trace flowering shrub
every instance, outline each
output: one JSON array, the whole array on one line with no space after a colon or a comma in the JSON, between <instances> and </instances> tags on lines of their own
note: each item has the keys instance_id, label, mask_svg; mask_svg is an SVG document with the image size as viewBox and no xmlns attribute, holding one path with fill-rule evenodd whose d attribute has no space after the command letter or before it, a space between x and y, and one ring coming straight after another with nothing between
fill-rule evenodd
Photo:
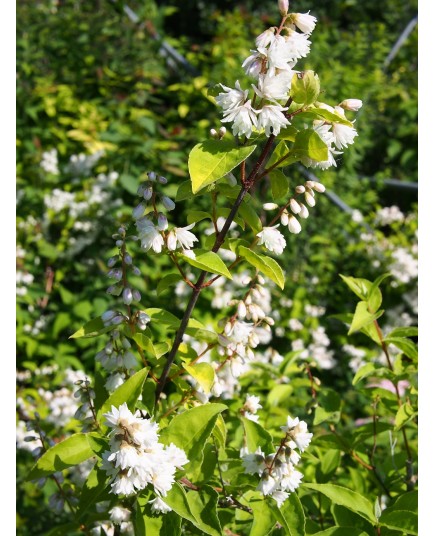
<instances>
[{"instance_id":1,"label":"flowering shrub","mask_svg":"<svg viewBox=\"0 0 434 536\"><path fill-rule=\"evenodd\" d=\"M115 195L118 173L108 169L93 171L104 154L75 155L62 170L55 149L43 152L40 167L49 176L69 176L68 184L42 197L45 210L36 237L27 238L33 219L19 221L24 236L18 258L26 258L25 240L39 242L57 232L62 257L84 254L106 231L115 217L118 221L106 259L108 283L102 278L95 316L70 336L88 353L94 352L88 374L54 367L19 370L17 443L24 456L29 450L36 460L25 480L45 487L58 524L49 534L224 534L416 534L416 353L413 303L409 295L405 326L394 329L394 310L383 316L381 287L411 285L416 275L416 250L412 243L394 244L394 233L371 230L361 238L355 230L350 237L354 250L362 249L387 274L369 279L341 276L338 288L348 287L359 299L354 313L335 314L335 319L348 325L348 336L333 345L322 319L327 310L305 294L282 295L290 273L283 261L287 248L306 233L307 220L322 203L327 188L314 177L293 182L287 168L296 165L322 170L334 168L340 155L358 140L353 118L363 102L355 97L324 104L318 75L311 70L301 70L297 62L308 54L317 19L309 13L288 13L288 2L278 1L281 20L257 36L254 50L240 65L250 79L250 90L237 80L232 88L221 83L207 92L220 109L224 126L210 130L210 139L195 144L188 157L189 178L176 188L169 172L141 172L134 208L128 214ZM373 222L378 228L403 224L403 216L393 208L378 210ZM35 278L22 270L17 278L17 294L26 304ZM326 380L335 370L336 386L348 374L355 388L344 398ZM22 321L27 344L44 329L43 315L33 326ZM53 392L43 386L54 373L61 388ZM366 348L351 342L354 334L367 337ZM30 370L38 379L39 389L32 388ZM178 210L181 203L190 202L184 214ZM364 216L353 212L354 225ZM263 197L260 189L263 182L269 186ZM409 217L409 237L414 229Z\"/></svg>"}]
</instances>

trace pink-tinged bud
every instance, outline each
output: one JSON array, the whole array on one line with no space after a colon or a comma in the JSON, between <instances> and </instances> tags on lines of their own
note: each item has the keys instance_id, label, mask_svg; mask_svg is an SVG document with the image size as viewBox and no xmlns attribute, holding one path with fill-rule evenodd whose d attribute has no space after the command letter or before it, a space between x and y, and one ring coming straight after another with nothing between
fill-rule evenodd
<instances>
[{"instance_id":1,"label":"pink-tinged bud","mask_svg":"<svg viewBox=\"0 0 434 536\"><path fill-rule=\"evenodd\" d=\"M221 139L225 136L227 129L223 126L219 128L218 135L219 139Z\"/></svg>"},{"instance_id":2,"label":"pink-tinged bud","mask_svg":"<svg viewBox=\"0 0 434 536\"><path fill-rule=\"evenodd\" d=\"M159 231L163 231L167 229L168 227L168 222L167 218L163 213L159 213L158 216L158 221L157 228Z\"/></svg>"},{"instance_id":3,"label":"pink-tinged bud","mask_svg":"<svg viewBox=\"0 0 434 536\"><path fill-rule=\"evenodd\" d=\"M314 207L316 203L314 198L312 194L310 192L306 191L305 194L305 200L307 204L311 207Z\"/></svg>"},{"instance_id":4,"label":"pink-tinged bud","mask_svg":"<svg viewBox=\"0 0 434 536\"><path fill-rule=\"evenodd\" d=\"M289 205L291 210L294 214L298 214L301 210L301 206L300 205L296 200L292 198L290 201L290 205Z\"/></svg>"},{"instance_id":5,"label":"pink-tinged bud","mask_svg":"<svg viewBox=\"0 0 434 536\"><path fill-rule=\"evenodd\" d=\"M124 304L129 305L132 303L133 299L133 297L132 292L130 288L125 288L122 295Z\"/></svg>"},{"instance_id":6,"label":"pink-tinged bud","mask_svg":"<svg viewBox=\"0 0 434 536\"><path fill-rule=\"evenodd\" d=\"M237 312L239 317L241 318L245 318L247 313L246 307L244 302L242 301L240 301L237 308Z\"/></svg>"},{"instance_id":7,"label":"pink-tinged bud","mask_svg":"<svg viewBox=\"0 0 434 536\"><path fill-rule=\"evenodd\" d=\"M287 211L288 210L284 210L281 215L280 221L283 226L287 226L289 221L289 215Z\"/></svg>"},{"instance_id":8,"label":"pink-tinged bud","mask_svg":"<svg viewBox=\"0 0 434 536\"><path fill-rule=\"evenodd\" d=\"M275 203L266 203L263 205L263 209L267 211L274 210L278 208L278 205Z\"/></svg>"},{"instance_id":9,"label":"pink-tinged bud","mask_svg":"<svg viewBox=\"0 0 434 536\"><path fill-rule=\"evenodd\" d=\"M289 7L289 0L278 0L278 7L280 14L284 17L287 15Z\"/></svg>"},{"instance_id":10,"label":"pink-tinged bud","mask_svg":"<svg viewBox=\"0 0 434 536\"><path fill-rule=\"evenodd\" d=\"M322 183L316 182L315 182L313 186L313 189L317 192L321 193L325 192L326 188L325 187Z\"/></svg>"},{"instance_id":11,"label":"pink-tinged bud","mask_svg":"<svg viewBox=\"0 0 434 536\"><path fill-rule=\"evenodd\" d=\"M305 192L305 187L302 185L298 185L297 187L296 185L295 191L297 194L301 194Z\"/></svg>"},{"instance_id":12,"label":"pink-tinged bud","mask_svg":"<svg viewBox=\"0 0 434 536\"><path fill-rule=\"evenodd\" d=\"M217 133L216 129L212 128L209 133L212 138L216 139L218 137L218 133Z\"/></svg>"},{"instance_id":13,"label":"pink-tinged bud","mask_svg":"<svg viewBox=\"0 0 434 536\"><path fill-rule=\"evenodd\" d=\"M301 210L299 214L299 218L300 217L304 219L307 219L309 215L309 212L307 208L304 204L300 204L301 208Z\"/></svg>"},{"instance_id":14,"label":"pink-tinged bud","mask_svg":"<svg viewBox=\"0 0 434 536\"><path fill-rule=\"evenodd\" d=\"M362 100L358 99L347 99L343 101L342 101L339 106L344 109L346 110L353 111L357 111L361 108L363 104Z\"/></svg>"},{"instance_id":15,"label":"pink-tinged bud","mask_svg":"<svg viewBox=\"0 0 434 536\"><path fill-rule=\"evenodd\" d=\"M300 233L301 231L301 226L297 219L293 216L290 216L288 225L288 229L291 233L296 234Z\"/></svg>"}]
</instances>

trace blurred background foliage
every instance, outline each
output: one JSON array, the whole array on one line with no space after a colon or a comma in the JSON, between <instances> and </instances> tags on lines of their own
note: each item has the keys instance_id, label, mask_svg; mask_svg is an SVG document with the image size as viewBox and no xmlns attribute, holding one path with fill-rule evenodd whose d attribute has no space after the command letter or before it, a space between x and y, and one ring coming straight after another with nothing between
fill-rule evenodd
<instances>
[{"instance_id":1,"label":"blurred background foliage","mask_svg":"<svg viewBox=\"0 0 434 536\"><path fill-rule=\"evenodd\" d=\"M179 184L187 179L187 154L194 144L208 137L208 129L220 126L219 114L206 90L219 82L232 87L237 79L250 85L240 66L254 44L254 38L279 18L275 1L171 1L47 0L30 2L17 0L17 368L32 370L44 363L93 371L95 353L101 343L92 339L68 341L68 337L86 321L104 312L113 301L106 293L106 261L113 249L112 235L119 223L128 220L140 179L148 170L155 170L169 178L168 194L174 197ZM395 252L404 251L413 259L416 255L416 212L417 190L392 188L383 182L388 179L417 183L417 31L415 27L389 66L384 61L407 24L417 15L417 1L331 0L325 2L300 0L293 3L292 10L318 16L318 25L312 36L312 53L296 67L317 70L324 92L322 100L334 106L346 98L361 98L365 104L357 116L358 138L333 169L317 173L320 180L355 212L352 217L323 196L299 235L286 236L288 245L282 258L287 275L284 297L274 294L281 318L275 348L283 354L291 350L291 342L301 337L308 346L311 330L325 325L338 366L318 373L324 381L343 393L353 377L347 366L350 356L341 350L346 340L345 327L331 316L352 309L354 302L338 277L339 273L372 279L393 268L392 282L385 286L385 300L398 322L415 323L417 310L414 299L416 275ZM160 273L169 265L164 257L147 257L141 265L144 276L137 284L146 307L159 306L179 312L180 305L169 291L157 298L155 290ZM206 295L199 301L197 317L206 323L215 317ZM258 186L256 209L263 219L262 203L271 200L267 181ZM379 209L398 204L402 215L394 221L379 220ZM173 224L184 225L191 203L177 203ZM323 306L327 314L319 320L304 312L309 303ZM301 334L287 329L289 318L299 318L305 324ZM164 42L181 54L189 64L178 63L168 53ZM195 209L208 209L206 195L195 200ZM299 168L291 171L294 186L304 180ZM58 162L52 166L44 164L53 150ZM22 501L22 516L26 519L26 500L36 510L32 498ZM138 22L127 15L128 7L138 16ZM349 407L361 403L349 396Z\"/></svg>"}]
</instances>

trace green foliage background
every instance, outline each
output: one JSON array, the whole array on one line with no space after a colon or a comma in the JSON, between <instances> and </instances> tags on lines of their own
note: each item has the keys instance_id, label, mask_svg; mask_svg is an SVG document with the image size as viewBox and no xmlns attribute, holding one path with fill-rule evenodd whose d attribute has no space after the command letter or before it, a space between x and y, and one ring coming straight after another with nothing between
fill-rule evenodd
<instances>
[{"instance_id":1,"label":"green foliage background","mask_svg":"<svg viewBox=\"0 0 434 536\"><path fill-rule=\"evenodd\" d=\"M56 363L61 369L71 367L94 372L94 357L101 343L93 339L67 340L83 323L109 309L112 299L106 295L106 261L113 247L111 236L119 223L128 219L139 181L146 171L155 170L169 178L168 194L174 196L180 183L187 179L187 154L196 142L206 139L210 128L220 126L218 112L206 90L218 82L232 87L236 79L249 83L239 66L253 46L254 37L276 21L275 2L174 2L132 1L127 4L139 15L140 23L133 23L123 11L124 2L67 0L26 2L18 0L19 22L17 40L17 230L17 243L25 252L17 256L17 270L34 276L26 294L18 297L17 322L17 369L31 371L44 364ZM317 2L298 1L292 8L319 17L310 56L297 67L315 69L320 75L325 101L336 104L345 98L360 98L365 103L355 122L359 136L334 169L318 174L322 182L354 209L361 210L378 241L409 249L415 241L417 199L413 192L388 188L382 182L389 178L417 182L417 32L415 28L388 67L383 62L407 23L416 15L417 2L340 0ZM368 252L363 227L323 196L300 236L287 237L288 246L282 259L287 275L285 296L293 302L289 309L280 304L282 334L276 339L275 348L285 356L291 349L290 342L301 336L309 345L309 333L321 321L303 316L305 304L320 304L327 310L323 319L339 364L333 369L314 372L328 388L336 390L345 402L341 425L350 433L355 418L370 412L371 391L351 389L352 374L342 346L347 340L345 326L331 316L353 310L354 302L337 274L343 273L372 280L389 269L392 248L378 255ZM76 219L68 210L56 212L47 208L43 199L57 188L75 194L77 201L84 200L99 174L119 173L105 204L91 207L83 217L91 226L86 233L73 227ZM20 534L46 534L55 517L44 501L50 490L41 491L29 483L18 485L18 525ZM178 314L182 309L169 292L156 297L158 277L168 264L165 258L153 257L152 262L141 266L145 277L136 281L147 307L164 307ZM258 387L256 375L243 379L246 388L271 399L271 405L288 405L293 413L306 412L306 380L300 380L290 398L269 390L272 380L266 376ZM403 298L415 288L415 280L397 283L384 287L384 299L389 309L397 308L415 321L414 312ZM381 228L375 225L375 210L397 203L407 216L404 224L394 224ZM339 483L368 495L373 483L360 477L348 458L339 462L350 467L340 475ZM94 167L79 174L67 169L70 156L105 151ZM39 166L43 152L56 148L58 152L60 175L49 174ZM173 62L161 53L162 38L183 55L197 74ZM315 469L331 477L339 464L328 474L318 450L304 482L315 482ZM262 203L271 199L267 182L258 187L256 210L263 219ZM207 295L198 304L198 315L204 323L214 317ZM191 202L178 203L173 223L184 226ZM19 483L32 463L29 455L18 453ZM298 318L305 324L301 335L287 330L288 318ZM43 403L29 386L17 384L19 397L32 396L37 405ZM358 334L350 343L362 345L369 354L373 348ZM207 209L207 200L201 196L194 205L196 210ZM294 186L303 176L298 168L291 172ZM330 438L318 442L316 448L330 448ZM45 319L41 329L29 331L41 318ZM386 434L378 446L387 450ZM311 534L317 525L312 521Z\"/></svg>"}]
</instances>

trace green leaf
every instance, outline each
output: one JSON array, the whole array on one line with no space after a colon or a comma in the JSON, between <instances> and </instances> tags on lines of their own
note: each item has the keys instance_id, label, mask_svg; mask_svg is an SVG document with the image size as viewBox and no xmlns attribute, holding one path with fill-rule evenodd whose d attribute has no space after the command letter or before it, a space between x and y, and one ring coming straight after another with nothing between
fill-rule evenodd
<instances>
[{"instance_id":1,"label":"green leaf","mask_svg":"<svg viewBox=\"0 0 434 536\"><path fill-rule=\"evenodd\" d=\"M399 530L401 532L411 535L418 535L418 518L417 514L411 511L403 510L394 510L389 512L387 508L383 512L379 520L381 526L385 526L391 529Z\"/></svg>"},{"instance_id":2,"label":"green leaf","mask_svg":"<svg viewBox=\"0 0 434 536\"><path fill-rule=\"evenodd\" d=\"M311 69L294 75L292 79L290 95L294 102L307 105L313 104L317 100L320 90L320 84L319 77Z\"/></svg>"},{"instance_id":3,"label":"green leaf","mask_svg":"<svg viewBox=\"0 0 434 536\"><path fill-rule=\"evenodd\" d=\"M389 278L391 274L387 273L376 278L368 292L368 306L370 313L374 313L378 310L381 305L382 301L382 295L379 286L388 276Z\"/></svg>"},{"instance_id":4,"label":"green leaf","mask_svg":"<svg viewBox=\"0 0 434 536\"><path fill-rule=\"evenodd\" d=\"M227 431L225 423L223 417L219 414L216 421L216 424L213 430L213 435L215 438L220 448L225 448L226 441L227 435Z\"/></svg>"},{"instance_id":5,"label":"green leaf","mask_svg":"<svg viewBox=\"0 0 434 536\"><path fill-rule=\"evenodd\" d=\"M326 496L335 504L340 505L359 515L374 525L376 524L376 519L374 513L374 508L370 501L358 493L343 487L331 484L304 483L303 488L311 489L320 492Z\"/></svg>"},{"instance_id":6,"label":"green leaf","mask_svg":"<svg viewBox=\"0 0 434 536\"><path fill-rule=\"evenodd\" d=\"M318 398L318 405L315 411L314 426L324 422L338 423L341 416L341 407L342 401L340 395L335 391L331 389L321 389Z\"/></svg>"},{"instance_id":7,"label":"green leaf","mask_svg":"<svg viewBox=\"0 0 434 536\"><path fill-rule=\"evenodd\" d=\"M273 169L268 175L270 179L272 196L274 200L278 200L284 198L286 199L288 197L289 187L289 179L285 176L283 172L278 169Z\"/></svg>"},{"instance_id":8,"label":"green leaf","mask_svg":"<svg viewBox=\"0 0 434 536\"><path fill-rule=\"evenodd\" d=\"M353 527L341 527L335 526L337 527L331 527L323 531L317 532L316 531L315 536L369 536L367 532L359 528Z\"/></svg>"},{"instance_id":9,"label":"green leaf","mask_svg":"<svg viewBox=\"0 0 434 536\"><path fill-rule=\"evenodd\" d=\"M141 333L137 333L133 335L133 340L137 343L139 347L158 359L163 355L165 355L170 349L170 345L166 342L158 343L154 345L150 338Z\"/></svg>"},{"instance_id":10,"label":"green leaf","mask_svg":"<svg viewBox=\"0 0 434 536\"><path fill-rule=\"evenodd\" d=\"M93 452L88 441L87 434L81 433L77 433L58 443L45 452L37 461L25 480L32 480L44 477L56 472L78 464L93 456Z\"/></svg>"},{"instance_id":11,"label":"green leaf","mask_svg":"<svg viewBox=\"0 0 434 536\"><path fill-rule=\"evenodd\" d=\"M160 308L148 308L143 311L149 316L150 316L151 320L159 324L166 325L172 327L176 329L179 327L180 321L177 317L168 311Z\"/></svg>"},{"instance_id":12,"label":"green leaf","mask_svg":"<svg viewBox=\"0 0 434 536\"><path fill-rule=\"evenodd\" d=\"M317 106L309 108L308 113L313 115L313 119L324 119L329 122L340 123L353 128L353 123L340 114L336 111L330 111L329 109L325 108L318 107L321 103L316 102Z\"/></svg>"},{"instance_id":13,"label":"green leaf","mask_svg":"<svg viewBox=\"0 0 434 536\"><path fill-rule=\"evenodd\" d=\"M195 526L206 534L213 536L221 536L222 531L217 514L218 494L211 486L203 485L198 491L189 491L187 494L187 499L191 513L195 516L196 520Z\"/></svg>"},{"instance_id":14,"label":"green leaf","mask_svg":"<svg viewBox=\"0 0 434 536\"><path fill-rule=\"evenodd\" d=\"M91 448L94 454L101 458L104 451L110 450L109 442L107 438L97 433L88 433L88 441Z\"/></svg>"},{"instance_id":15,"label":"green leaf","mask_svg":"<svg viewBox=\"0 0 434 536\"><path fill-rule=\"evenodd\" d=\"M316 467L316 480L320 483L325 483L329 481L339 466L341 458L339 450L329 450L322 455L320 463Z\"/></svg>"},{"instance_id":16,"label":"green leaf","mask_svg":"<svg viewBox=\"0 0 434 536\"><path fill-rule=\"evenodd\" d=\"M187 222L189 225L193 223L196 223L205 219L211 219L212 221L212 216L210 213L202 211L197 211L193 210L187 212Z\"/></svg>"},{"instance_id":17,"label":"green leaf","mask_svg":"<svg viewBox=\"0 0 434 536\"><path fill-rule=\"evenodd\" d=\"M359 381L366 377L371 375L376 369L375 365L372 363L367 363L361 367L357 372L354 377L352 381L352 385L356 385Z\"/></svg>"},{"instance_id":18,"label":"green leaf","mask_svg":"<svg viewBox=\"0 0 434 536\"><path fill-rule=\"evenodd\" d=\"M191 182L192 181L188 180L181 183L177 191L175 201L178 202L188 199L190 199L193 197L193 193L191 187ZM204 190L202 193L206 193Z\"/></svg>"},{"instance_id":19,"label":"green leaf","mask_svg":"<svg viewBox=\"0 0 434 536\"><path fill-rule=\"evenodd\" d=\"M80 519L92 505L103 500L109 499L109 493L107 481L107 473L100 468L95 466L89 474L81 490L77 515Z\"/></svg>"},{"instance_id":20,"label":"green leaf","mask_svg":"<svg viewBox=\"0 0 434 536\"><path fill-rule=\"evenodd\" d=\"M243 200L239 208L239 214L255 233L261 232L262 228L262 223L257 213L250 203L248 203Z\"/></svg>"},{"instance_id":21,"label":"green leaf","mask_svg":"<svg viewBox=\"0 0 434 536\"><path fill-rule=\"evenodd\" d=\"M357 305L350 328L348 332L348 336L368 325L371 324L385 312L382 310L372 313L368 310L368 303L365 301L360 301Z\"/></svg>"},{"instance_id":22,"label":"green leaf","mask_svg":"<svg viewBox=\"0 0 434 536\"><path fill-rule=\"evenodd\" d=\"M96 317L98 318L93 319L88 322L78 330L69 337L70 339L79 338L88 338L95 337L101 334L105 333L114 329L115 325L105 326L103 321L102 321L101 317Z\"/></svg>"},{"instance_id":23,"label":"green leaf","mask_svg":"<svg viewBox=\"0 0 434 536\"><path fill-rule=\"evenodd\" d=\"M136 514L142 516L143 527L141 531L135 527L134 536L181 536L181 518L174 512L170 512L161 515L153 514L150 511L149 515L145 514Z\"/></svg>"},{"instance_id":24,"label":"green leaf","mask_svg":"<svg viewBox=\"0 0 434 536\"><path fill-rule=\"evenodd\" d=\"M124 187L124 189L134 196L137 195L137 191L139 184L139 179L131 175L127 174L122 174L119 179L119 183Z\"/></svg>"},{"instance_id":25,"label":"green leaf","mask_svg":"<svg viewBox=\"0 0 434 536\"><path fill-rule=\"evenodd\" d=\"M258 254L243 246L239 246L238 250L238 254L242 257L249 263L273 281L282 289L284 288L285 278L283 271L279 264L273 259L267 256Z\"/></svg>"},{"instance_id":26,"label":"green leaf","mask_svg":"<svg viewBox=\"0 0 434 536\"><path fill-rule=\"evenodd\" d=\"M157 296L159 296L166 290L171 286L174 285L179 282L182 278L179 273L172 273L165 276L158 282L156 292L157 292Z\"/></svg>"},{"instance_id":27,"label":"green leaf","mask_svg":"<svg viewBox=\"0 0 434 536\"><path fill-rule=\"evenodd\" d=\"M204 405L196 407L175 416L169 424L161 433L160 438L160 442L167 445L173 442L176 446L184 450L189 461L189 463L186 467L187 474L193 473L201 464L203 460L203 450L205 444L212 432L218 415L228 408L222 404L204 404Z\"/></svg>"},{"instance_id":28,"label":"green leaf","mask_svg":"<svg viewBox=\"0 0 434 536\"><path fill-rule=\"evenodd\" d=\"M231 280L232 276L228 269L217 253L211 251L198 255L197 255L195 259L182 255L183 260L192 266L193 266L202 270L216 274L221 275Z\"/></svg>"},{"instance_id":29,"label":"green leaf","mask_svg":"<svg viewBox=\"0 0 434 536\"><path fill-rule=\"evenodd\" d=\"M103 404L97 415L99 421L102 419L104 413L110 412L112 407L113 406L117 408L124 403L127 403L128 408L134 413L136 403L140 395L146 378L148 374L149 368L144 368L137 372L115 390ZM103 423L102 425L103 430L107 428Z\"/></svg>"},{"instance_id":30,"label":"green leaf","mask_svg":"<svg viewBox=\"0 0 434 536\"><path fill-rule=\"evenodd\" d=\"M277 163L277 162L290 153L289 149L284 141L280 141L277 145L272 154L266 165L267 170L268 169ZM286 166L285 160L277 166L277 168Z\"/></svg>"},{"instance_id":31,"label":"green leaf","mask_svg":"<svg viewBox=\"0 0 434 536\"><path fill-rule=\"evenodd\" d=\"M202 388L207 395L210 391L212 386L215 380L215 371L213 367L208 363L197 363L193 365L188 365L184 364L183 367L198 383Z\"/></svg>"},{"instance_id":32,"label":"green leaf","mask_svg":"<svg viewBox=\"0 0 434 536\"><path fill-rule=\"evenodd\" d=\"M249 504L253 512L253 523L251 528L249 532L249 536L265 536L271 532L274 527L276 523L276 519L273 510L266 500L261 500L257 501L252 499Z\"/></svg>"},{"instance_id":33,"label":"green leaf","mask_svg":"<svg viewBox=\"0 0 434 536\"><path fill-rule=\"evenodd\" d=\"M324 161L328 159L328 146L321 138L317 132L311 129L302 129L297 135L292 150L299 158L303 157L307 157L317 161Z\"/></svg>"},{"instance_id":34,"label":"green leaf","mask_svg":"<svg viewBox=\"0 0 434 536\"><path fill-rule=\"evenodd\" d=\"M350 276L346 276L339 274L342 279L353 292L363 301L367 301L369 293L370 288L372 287L372 283L366 279L358 278L354 278Z\"/></svg>"},{"instance_id":35,"label":"green leaf","mask_svg":"<svg viewBox=\"0 0 434 536\"><path fill-rule=\"evenodd\" d=\"M178 515L196 525L198 521L191 511L189 503L187 499L187 495L183 487L179 483L175 482L170 490L164 498L164 502L170 506Z\"/></svg>"},{"instance_id":36,"label":"green leaf","mask_svg":"<svg viewBox=\"0 0 434 536\"><path fill-rule=\"evenodd\" d=\"M243 417L242 416L241 420L243 424L246 436L246 440L247 446L249 453L254 453L260 446L265 455L274 452L273 440L269 432L264 429L260 424Z\"/></svg>"},{"instance_id":37,"label":"green leaf","mask_svg":"<svg viewBox=\"0 0 434 536\"><path fill-rule=\"evenodd\" d=\"M418 349L416 345L412 340L402 337L394 337L389 335L383 340L387 345L392 344L398 348L406 355L412 360L417 361L418 359Z\"/></svg>"},{"instance_id":38,"label":"green leaf","mask_svg":"<svg viewBox=\"0 0 434 536\"><path fill-rule=\"evenodd\" d=\"M404 327L392 329L388 334L387 337L417 337L418 335L418 329L419 328L410 326L411 327Z\"/></svg>"},{"instance_id":39,"label":"green leaf","mask_svg":"<svg viewBox=\"0 0 434 536\"><path fill-rule=\"evenodd\" d=\"M398 410L395 419L395 429L396 431L400 430L403 426L411 420L414 419L417 414L412 407L410 403L406 402L406 403L402 404Z\"/></svg>"},{"instance_id":40,"label":"green leaf","mask_svg":"<svg viewBox=\"0 0 434 536\"><path fill-rule=\"evenodd\" d=\"M305 529L306 521L302 504L301 504L300 500L295 492L292 492L279 509L277 505L274 501L270 501L272 509L276 519L283 528L288 536L305 536Z\"/></svg>"},{"instance_id":41,"label":"green leaf","mask_svg":"<svg viewBox=\"0 0 434 536\"><path fill-rule=\"evenodd\" d=\"M418 509L418 491L415 490L410 492L405 493L399 496L392 505L387 508L388 513L393 510L405 510L417 513Z\"/></svg>"},{"instance_id":42,"label":"green leaf","mask_svg":"<svg viewBox=\"0 0 434 536\"><path fill-rule=\"evenodd\" d=\"M256 147L255 145L242 147L236 147L232 141L208 140L196 145L189 154L188 167L192 184L192 192L195 194L204 187L213 183L231 171L243 161L247 159Z\"/></svg>"},{"instance_id":43,"label":"green leaf","mask_svg":"<svg viewBox=\"0 0 434 536\"><path fill-rule=\"evenodd\" d=\"M298 129L291 125L287 127L282 129L281 129L279 134L276 139L289 141L293 142L295 139L297 132L298 134Z\"/></svg>"}]
</instances>

